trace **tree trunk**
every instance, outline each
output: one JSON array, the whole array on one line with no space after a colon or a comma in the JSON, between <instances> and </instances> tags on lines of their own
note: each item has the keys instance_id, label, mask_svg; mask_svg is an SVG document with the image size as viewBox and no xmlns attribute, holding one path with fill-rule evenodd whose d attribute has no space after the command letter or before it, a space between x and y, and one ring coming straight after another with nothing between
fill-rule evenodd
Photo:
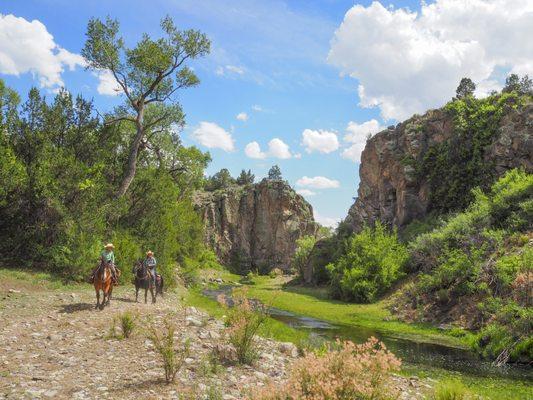
<instances>
[{"instance_id":1,"label":"tree trunk","mask_svg":"<svg viewBox=\"0 0 533 400\"><path fill-rule=\"evenodd\" d=\"M140 145L142 141L144 135L143 118L144 111L142 108L138 110L138 114L136 120L136 125L137 129L135 137L130 147L130 152L128 157L128 161L125 173L116 195L117 199L118 198L122 197L127 191L135 176L136 172L137 159Z\"/></svg>"}]
</instances>

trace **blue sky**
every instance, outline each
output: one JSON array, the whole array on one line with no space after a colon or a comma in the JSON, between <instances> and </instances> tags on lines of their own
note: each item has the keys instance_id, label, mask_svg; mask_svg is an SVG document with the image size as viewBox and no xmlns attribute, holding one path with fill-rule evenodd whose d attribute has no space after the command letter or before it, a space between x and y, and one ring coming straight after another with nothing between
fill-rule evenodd
<instances>
[{"instance_id":1,"label":"blue sky","mask_svg":"<svg viewBox=\"0 0 533 400\"><path fill-rule=\"evenodd\" d=\"M83 45L88 18L111 16L118 19L127 44L133 45L144 31L154 36L160 35L159 20L168 13L179 27L200 29L212 39L212 51L209 56L192 64L201 81L201 86L180 93L179 98L187 115L187 126L181 135L183 142L210 151L213 160L207 171L210 175L225 166L236 176L241 169L249 169L262 178L272 164L279 164L284 176L313 206L318 220L329 225L344 217L357 192L359 157L366 135L430 107L439 106L452 96L460 76L470 76L478 83L479 94L501 86L502 71L529 72L533 64L532 47L526 43L505 51L489 44L511 23L519 36L527 34L528 26L519 22L532 16L532 1L517 0L514 11L500 4L501 9L490 9L476 0L440 0L436 2L394 1L379 4L368 1L324 0L240 0L155 0L149 1L3 0L0 6L0 78L24 94L33 84L50 93L63 83L70 91L93 98L98 108L104 112L120 102L120 97L98 93L98 78L74 62ZM30 22L38 20L53 38L48 38L49 54L41 55L43 36L38 30L27 35L35 46L26 48L28 40L17 44L13 26L25 33L32 29L20 19L5 19L8 14ZM53 62L59 70L53 83L43 83L42 76L53 75ZM219 134L231 142L223 148L216 148ZM495 26L494 32L483 28L489 18ZM475 8L473 17L462 10L467 5ZM59 57L62 48L70 57ZM276 138L270 150L267 144Z\"/></svg>"}]
</instances>

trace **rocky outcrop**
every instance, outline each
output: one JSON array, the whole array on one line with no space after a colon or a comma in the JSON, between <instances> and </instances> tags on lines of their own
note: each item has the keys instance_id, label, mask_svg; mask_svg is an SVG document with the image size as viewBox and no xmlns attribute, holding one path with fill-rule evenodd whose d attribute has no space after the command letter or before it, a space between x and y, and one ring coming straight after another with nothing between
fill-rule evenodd
<instances>
[{"instance_id":1,"label":"rocky outcrop","mask_svg":"<svg viewBox=\"0 0 533 400\"><path fill-rule=\"evenodd\" d=\"M431 189L428 180L418 174L413 164L420 163L429 148L454 138L455 132L453 116L443 109L429 111L424 116L415 116L404 122L388 128L369 139L361 156L360 179L357 199L350 209L345 224L354 231L359 231L365 223L371 225L378 220L390 226L402 227L414 220L424 218L432 208L431 199ZM484 161L491 164L494 177L501 175L508 169L521 167L528 171L533 171L533 102L519 108L506 107L498 129L498 133L491 144L484 151Z\"/></svg>"},{"instance_id":2,"label":"rocky outcrop","mask_svg":"<svg viewBox=\"0 0 533 400\"><path fill-rule=\"evenodd\" d=\"M227 188L211 192L198 191L194 197L194 203L204 223L205 241L216 253L222 263L233 267L242 273L255 268L262 272L267 272L277 267L285 271L289 268L291 258L296 248L296 240L305 235L315 235L318 229L318 224L314 222L312 207L284 181L265 180L253 185L233 185Z\"/></svg>"}]
</instances>

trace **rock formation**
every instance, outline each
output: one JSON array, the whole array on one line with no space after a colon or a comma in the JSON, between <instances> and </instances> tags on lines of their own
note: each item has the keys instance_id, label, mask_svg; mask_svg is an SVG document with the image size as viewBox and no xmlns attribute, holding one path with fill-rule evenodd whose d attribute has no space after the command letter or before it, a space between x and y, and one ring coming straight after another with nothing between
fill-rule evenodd
<instances>
[{"instance_id":1,"label":"rock formation","mask_svg":"<svg viewBox=\"0 0 533 400\"><path fill-rule=\"evenodd\" d=\"M206 244L214 250L222 263L231 266L242 273L256 268L261 272L267 272L275 268L286 270L290 267L290 261L296 248L296 240L305 235L315 235L318 229L318 224L314 222L312 207L285 182L264 179L259 183L251 185L232 185L227 188L210 192L198 191L194 197L194 203L204 222Z\"/></svg>"},{"instance_id":2,"label":"rock formation","mask_svg":"<svg viewBox=\"0 0 533 400\"><path fill-rule=\"evenodd\" d=\"M420 163L428 149L455 136L453 116L443 109L428 111L424 116L415 116L404 122L388 128L369 139L361 156L360 179L357 199L350 209L345 224L354 231L359 231L364 224L372 224L378 220L385 224L402 227L414 220L423 218L432 207L430 186L426 178L418 176L412 164L405 162L406 158ZM498 133L491 144L484 150L484 161L492 163L494 176L499 176L508 169L520 167L533 172L533 102L520 108L506 107L498 129Z\"/></svg>"}]
</instances>

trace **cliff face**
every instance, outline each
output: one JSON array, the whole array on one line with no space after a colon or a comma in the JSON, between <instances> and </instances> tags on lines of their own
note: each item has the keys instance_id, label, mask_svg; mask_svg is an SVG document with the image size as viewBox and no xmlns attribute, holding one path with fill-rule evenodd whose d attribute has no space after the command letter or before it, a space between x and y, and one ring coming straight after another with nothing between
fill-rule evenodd
<instances>
[{"instance_id":1,"label":"cliff face","mask_svg":"<svg viewBox=\"0 0 533 400\"><path fill-rule=\"evenodd\" d=\"M194 199L194 203L204 222L205 241L215 252L223 264L232 266L244 272L254 268L266 273L274 268L288 269L296 247L296 240L303 236L316 234L319 226L314 222L312 207L285 182L264 180L257 184L242 186L233 186L212 192L196 192Z\"/></svg>"},{"instance_id":2,"label":"cliff face","mask_svg":"<svg viewBox=\"0 0 533 400\"><path fill-rule=\"evenodd\" d=\"M427 178L419 174L413 164L421 163L427 151L445 141L458 140L453 116L443 109L429 111L424 116L417 116L377 134L368 141L361 157L360 180L357 199L350 209L345 222L353 231L359 231L365 223L370 225L377 221L393 226L402 227L414 220L423 218L434 206L432 202L432 188ZM533 171L533 103L529 103L519 108L506 107L500 120L497 133L490 144L484 148L483 161L491 166L491 174L495 177L502 175L508 169L521 167L529 172Z\"/></svg>"}]
</instances>

